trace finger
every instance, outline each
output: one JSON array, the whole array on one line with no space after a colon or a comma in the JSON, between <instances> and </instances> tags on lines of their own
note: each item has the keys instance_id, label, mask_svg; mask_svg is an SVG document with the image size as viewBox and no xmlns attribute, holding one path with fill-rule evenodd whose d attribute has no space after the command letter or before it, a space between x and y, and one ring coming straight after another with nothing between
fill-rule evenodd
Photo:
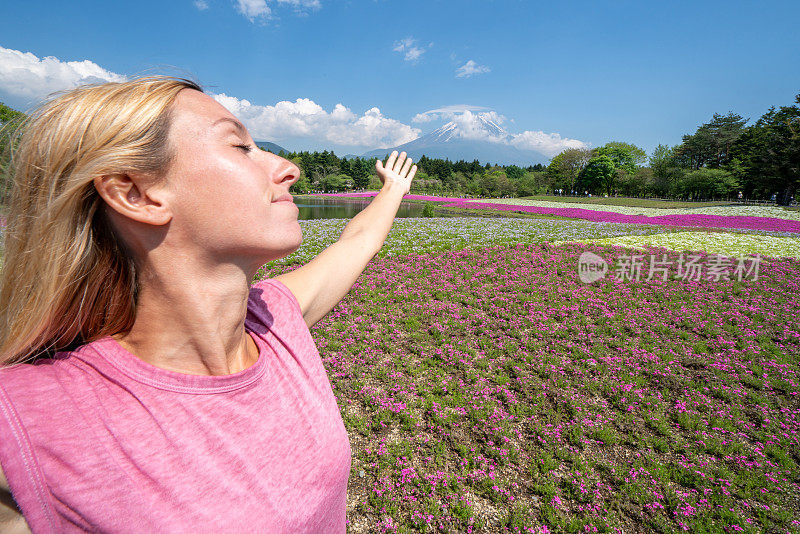
<instances>
[{"instance_id":1,"label":"finger","mask_svg":"<svg viewBox=\"0 0 800 534\"><path fill-rule=\"evenodd\" d=\"M417 171L417 166L415 165L413 165L410 170L410 172L408 176L409 181L413 179Z\"/></svg>"},{"instance_id":2,"label":"finger","mask_svg":"<svg viewBox=\"0 0 800 534\"><path fill-rule=\"evenodd\" d=\"M392 170L396 160L397 156L397 151L393 151L387 159L386 163L384 166L385 169Z\"/></svg>"},{"instance_id":3,"label":"finger","mask_svg":"<svg viewBox=\"0 0 800 534\"><path fill-rule=\"evenodd\" d=\"M401 169L406 157L406 153L405 152L401 152L398 159L397 160L394 165L393 169L392 169L394 172L399 174L400 170Z\"/></svg>"},{"instance_id":4,"label":"finger","mask_svg":"<svg viewBox=\"0 0 800 534\"><path fill-rule=\"evenodd\" d=\"M400 176L403 177L407 174L413 162L412 158L408 158L405 162L399 173Z\"/></svg>"},{"instance_id":5,"label":"finger","mask_svg":"<svg viewBox=\"0 0 800 534\"><path fill-rule=\"evenodd\" d=\"M377 171L383 171L384 169L382 161L379 159L377 159L375 165Z\"/></svg>"}]
</instances>

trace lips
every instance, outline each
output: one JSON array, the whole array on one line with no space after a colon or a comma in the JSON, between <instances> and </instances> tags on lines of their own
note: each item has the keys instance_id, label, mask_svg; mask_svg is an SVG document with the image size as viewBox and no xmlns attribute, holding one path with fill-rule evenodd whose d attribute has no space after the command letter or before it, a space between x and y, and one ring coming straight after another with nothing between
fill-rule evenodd
<instances>
[{"instance_id":1,"label":"lips","mask_svg":"<svg viewBox=\"0 0 800 534\"><path fill-rule=\"evenodd\" d=\"M286 202L293 203L293 197L292 195L287 193L281 196L274 200L274 202Z\"/></svg>"}]
</instances>

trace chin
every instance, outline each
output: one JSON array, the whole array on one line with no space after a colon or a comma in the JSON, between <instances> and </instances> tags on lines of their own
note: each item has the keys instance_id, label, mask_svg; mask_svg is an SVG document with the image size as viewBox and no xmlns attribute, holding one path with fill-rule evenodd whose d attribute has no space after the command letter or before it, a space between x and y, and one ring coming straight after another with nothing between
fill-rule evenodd
<instances>
[{"instance_id":1,"label":"chin","mask_svg":"<svg viewBox=\"0 0 800 534\"><path fill-rule=\"evenodd\" d=\"M262 257L262 264L281 259L285 258L293 253L298 250L302 243L302 235L296 242L292 244L288 244L279 251L273 249L267 253Z\"/></svg>"}]
</instances>

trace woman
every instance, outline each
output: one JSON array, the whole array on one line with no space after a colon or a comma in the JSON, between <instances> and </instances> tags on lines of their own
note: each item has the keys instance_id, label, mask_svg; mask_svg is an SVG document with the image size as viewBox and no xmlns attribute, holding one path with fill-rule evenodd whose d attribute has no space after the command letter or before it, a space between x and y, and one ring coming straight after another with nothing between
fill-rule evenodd
<instances>
[{"instance_id":1,"label":"woman","mask_svg":"<svg viewBox=\"0 0 800 534\"><path fill-rule=\"evenodd\" d=\"M375 165L384 187L369 205L348 223L339 240L302 268L249 286L259 266L295 251L303 239L289 189L301 172L292 162L257 148L240 121L192 82L162 76L77 88L43 105L31 115L14 156L14 177L0 285L0 503L0 530L138 532L343 532L351 449L332 390L309 329L338 303L382 245L417 169L403 152Z\"/></svg>"}]
</instances>

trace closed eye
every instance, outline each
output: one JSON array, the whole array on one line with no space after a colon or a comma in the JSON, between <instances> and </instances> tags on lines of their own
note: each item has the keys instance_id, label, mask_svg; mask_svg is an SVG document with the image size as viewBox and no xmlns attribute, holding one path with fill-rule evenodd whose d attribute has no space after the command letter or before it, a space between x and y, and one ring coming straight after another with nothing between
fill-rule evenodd
<instances>
[{"instance_id":1,"label":"closed eye","mask_svg":"<svg viewBox=\"0 0 800 534\"><path fill-rule=\"evenodd\" d=\"M239 145L233 145L237 148L243 149L246 153L248 153L254 148L250 145L243 144Z\"/></svg>"}]
</instances>

